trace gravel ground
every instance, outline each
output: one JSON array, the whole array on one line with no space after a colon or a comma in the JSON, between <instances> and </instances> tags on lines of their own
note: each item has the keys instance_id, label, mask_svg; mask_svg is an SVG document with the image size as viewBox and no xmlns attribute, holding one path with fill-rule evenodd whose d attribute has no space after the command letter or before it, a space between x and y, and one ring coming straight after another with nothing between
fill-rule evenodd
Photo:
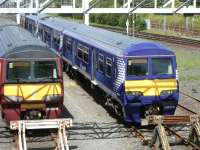
<instances>
[{"instance_id":1,"label":"gravel ground","mask_svg":"<svg viewBox=\"0 0 200 150\"><path fill-rule=\"evenodd\" d=\"M140 150L145 149L149 149L141 145L139 139L135 138L125 127L107 113L107 112L101 105L97 104L95 100L78 84L73 80L71 80L65 75L65 105L71 114L73 118L74 126L69 132L69 143L71 147L82 150L98 150L102 149L107 150L129 150L136 149Z\"/></svg>"}]
</instances>

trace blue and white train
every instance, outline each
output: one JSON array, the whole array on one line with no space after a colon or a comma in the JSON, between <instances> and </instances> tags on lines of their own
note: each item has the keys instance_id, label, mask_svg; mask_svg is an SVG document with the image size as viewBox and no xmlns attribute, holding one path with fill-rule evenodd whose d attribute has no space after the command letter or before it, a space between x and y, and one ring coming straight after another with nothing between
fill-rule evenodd
<instances>
[{"instance_id":1,"label":"blue and white train","mask_svg":"<svg viewBox=\"0 0 200 150\"><path fill-rule=\"evenodd\" d=\"M141 39L127 37L127 36L112 32L61 19L47 16L25 15L21 15L21 25L39 38L61 54L69 69L78 71L95 85L104 91L106 98L104 103L114 109L117 115L122 115L126 122L135 122L140 123L142 118L152 114L170 115L174 114L179 98L179 92L177 76L177 67L175 54L168 48L158 43L154 42L145 41Z\"/></svg>"}]
</instances>

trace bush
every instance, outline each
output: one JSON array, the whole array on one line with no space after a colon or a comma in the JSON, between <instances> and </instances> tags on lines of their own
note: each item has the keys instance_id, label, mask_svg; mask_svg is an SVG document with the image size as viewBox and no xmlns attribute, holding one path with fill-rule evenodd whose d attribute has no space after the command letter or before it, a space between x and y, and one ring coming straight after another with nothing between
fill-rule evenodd
<instances>
[{"instance_id":1,"label":"bush","mask_svg":"<svg viewBox=\"0 0 200 150\"><path fill-rule=\"evenodd\" d=\"M126 23L128 16L124 15L120 15L119 18L119 23L118 23L120 27L126 27Z\"/></svg>"},{"instance_id":2,"label":"bush","mask_svg":"<svg viewBox=\"0 0 200 150\"><path fill-rule=\"evenodd\" d=\"M137 17L135 21L135 29L138 31L145 30L146 28L146 24L144 19L140 17Z\"/></svg>"}]
</instances>

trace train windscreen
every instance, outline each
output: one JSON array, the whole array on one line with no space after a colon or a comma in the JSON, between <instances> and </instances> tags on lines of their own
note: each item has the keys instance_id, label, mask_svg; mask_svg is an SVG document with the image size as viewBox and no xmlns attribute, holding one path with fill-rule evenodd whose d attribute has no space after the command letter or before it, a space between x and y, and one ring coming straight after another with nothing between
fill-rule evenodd
<instances>
[{"instance_id":1,"label":"train windscreen","mask_svg":"<svg viewBox=\"0 0 200 150\"><path fill-rule=\"evenodd\" d=\"M38 79L39 78L50 78L57 79L57 66L55 61L36 61L34 64L34 77Z\"/></svg>"},{"instance_id":2,"label":"train windscreen","mask_svg":"<svg viewBox=\"0 0 200 150\"><path fill-rule=\"evenodd\" d=\"M58 79L57 69L57 65L56 61L44 61L40 60L42 61L9 61L7 64L7 76L6 76L8 81L15 81L19 82L23 81L24 83L25 81L32 82L43 81L48 81Z\"/></svg>"},{"instance_id":3,"label":"train windscreen","mask_svg":"<svg viewBox=\"0 0 200 150\"><path fill-rule=\"evenodd\" d=\"M172 59L170 58L152 58L152 74L155 75L171 75L173 74L172 63Z\"/></svg>"},{"instance_id":4,"label":"train windscreen","mask_svg":"<svg viewBox=\"0 0 200 150\"><path fill-rule=\"evenodd\" d=\"M132 58L134 59L130 59L128 60L127 69L127 76L146 76L148 73L148 63L147 58Z\"/></svg>"},{"instance_id":5,"label":"train windscreen","mask_svg":"<svg viewBox=\"0 0 200 150\"><path fill-rule=\"evenodd\" d=\"M8 62L7 67L7 80L12 80L23 79L28 80L26 79L31 79L31 64L30 62L20 61L16 62L18 61L14 62Z\"/></svg>"}]
</instances>

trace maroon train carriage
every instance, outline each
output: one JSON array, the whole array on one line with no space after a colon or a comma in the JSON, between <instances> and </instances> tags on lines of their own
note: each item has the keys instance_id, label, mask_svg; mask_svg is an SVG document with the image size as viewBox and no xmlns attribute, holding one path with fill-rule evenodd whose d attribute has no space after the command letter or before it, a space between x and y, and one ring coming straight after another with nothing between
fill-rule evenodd
<instances>
[{"instance_id":1,"label":"maroon train carriage","mask_svg":"<svg viewBox=\"0 0 200 150\"><path fill-rule=\"evenodd\" d=\"M29 32L22 28L14 25L9 25L0 27L0 84L1 84L0 88L1 96L0 100L2 117L8 122L13 120L30 119L42 119L59 118L63 104L63 95L64 93L63 88L62 61L59 55L52 50L48 48L45 44L38 39L32 36Z\"/></svg>"}]
</instances>

